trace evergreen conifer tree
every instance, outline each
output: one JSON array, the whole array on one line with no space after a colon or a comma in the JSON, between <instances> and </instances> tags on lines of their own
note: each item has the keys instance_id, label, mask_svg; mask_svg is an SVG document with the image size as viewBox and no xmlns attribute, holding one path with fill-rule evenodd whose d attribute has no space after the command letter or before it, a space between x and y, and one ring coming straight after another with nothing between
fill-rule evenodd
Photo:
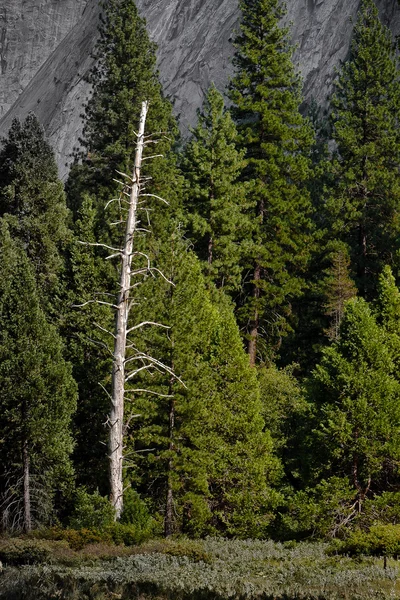
<instances>
[{"instance_id":1,"label":"evergreen conifer tree","mask_svg":"<svg viewBox=\"0 0 400 600\"><path fill-rule=\"evenodd\" d=\"M365 498L372 489L376 491L387 463L399 464L400 452L399 426L400 422L400 386L390 338L384 328L380 326L370 308L363 298L350 300L346 306L340 329L340 337L329 347L324 350L322 360L313 373L314 399L317 403L319 424L316 430L319 443L319 475L345 477L354 489L360 511Z\"/></svg>"},{"instance_id":2,"label":"evergreen conifer tree","mask_svg":"<svg viewBox=\"0 0 400 600\"><path fill-rule=\"evenodd\" d=\"M74 238L69 248L67 265L69 309L66 321L65 336L68 340L66 355L73 365L73 375L78 384L79 401L74 421L76 443L74 458L77 481L92 491L98 489L105 495L108 489L107 476L107 454L106 450L107 432L104 425L108 411L109 400L105 391L110 378L111 368L111 350L106 350L110 340L99 327L112 331L113 327L113 315L108 308L96 301L107 299L101 292L109 278L108 267L103 258L98 255L96 247L86 245L96 243L96 212L93 201L89 196L85 196L74 224Z\"/></svg>"},{"instance_id":3,"label":"evergreen conifer tree","mask_svg":"<svg viewBox=\"0 0 400 600\"><path fill-rule=\"evenodd\" d=\"M291 61L292 53L288 40L288 30L279 26L284 12L279 0L242 0L240 4L242 15L241 30L236 40L236 53L234 63L237 71L231 86L234 114L237 121L248 164L245 177L252 183L251 194L253 209L251 215L253 234L247 257L246 297L240 315L241 324L246 325L251 363L256 362L257 344L261 333L273 325L280 330L290 309L290 301L299 294L304 286L301 275L309 255L311 238L310 201L305 185L309 174L312 131L306 120L299 114L300 96L300 83Z\"/></svg>"},{"instance_id":4,"label":"evergreen conifer tree","mask_svg":"<svg viewBox=\"0 0 400 600\"><path fill-rule=\"evenodd\" d=\"M327 271L327 277L324 282L323 286L326 299L325 305L326 315L330 318L331 322L329 327L326 331L328 338L332 340L338 339L339 335L340 325L344 312L345 304L349 299L354 298L357 294L357 289L349 274L350 261L346 247L340 247L332 254L332 265Z\"/></svg>"},{"instance_id":5,"label":"evergreen conifer tree","mask_svg":"<svg viewBox=\"0 0 400 600\"><path fill-rule=\"evenodd\" d=\"M64 266L62 251L70 237L68 226L68 213L62 184L58 177L57 168L52 147L45 141L43 129L34 115L30 114L22 124L15 118L0 153L0 216L7 214L12 236L21 241L33 266L40 292L48 299L46 313L55 315L59 306L55 301L60 291L60 278Z\"/></svg>"},{"instance_id":6,"label":"evergreen conifer tree","mask_svg":"<svg viewBox=\"0 0 400 600\"><path fill-rule=\"evenodd\" d=\"M174 377L155 374L134 387L150 389L154 394L137 394L131 410L140 415L135 428L135 447L140 461L137 473L142 494L150 494L154 507L164 513L166 535L179 531L191 534L219 533L240 536L261 535L272 518L272 509L279 495L273 488L280 476L279 460L274 456L270 434L264 431L257 379L242 346L231 304L223 294L206 288L199 262L177 236L160 252L158 265L173 283L173 287L149 279L145 297L152 297L153 319L170 325L167 337L159 331L148 329L142 343L160 360L169 365L184 383L185 387Z\"/></svg>"},{"instance_id":7,"label":"evergreen conifer tree","mask_svg":"<svg viewBox=\"0 0 400 600\"><path fill-rule=\"evenodd\" d=\"M374 293L375 281L384 264L393 263L398 243L400 198L400 182L398 174L400 162L400 138L398 124L398 117L400 106L400 79L395 49L389 30L380 23L377 8L372 0L363 0L354 30L350 57L343 67L336 84L336 93L333 100L333 136L338 148L338 155L332 166L334 185L328 204L332 234L348 243L351 249L352 266L357 275L357 284L362 295L369 297Z\"/></svg>"},{"instance_id":8,"label":"evergreen conifer tree","mask_svg":"<svg viewBox=\"0 0 400 600\"><path fill-rule=\"evenodd\" d=\"M152 177L150 192L164 196L172 204L179 186L174 177L175 160L171 152L171 141L176 133L176 125L172 115L171 104L164 99L156 68L155 44L149 40L145 22L139 15L134 0L107 0L102 3L102 16L99 31L99 40L95 50L96 64L89 77L94 90L86 105L82 143L84 151L77 153L77 161L71 171L67 184L68 202L76 214L85 193L89 193L96 201L100 229L106 229L105 221L109 218L103 212L106 204L118 194L119 187L115 179L120 178L116 170L131 175L136 142L136 135L142 102L148 100L149 108L146 129L150 134L164 133L158 144L148 144L147 154L162 155L147 164L147 176Z\"/></svg>"},{"instance_id":9,"label":"evergreen conifer tree","mask_svg":"<svg viewBox=\"0 0 400 600\"><path fill-rule=\"evenodd\" d=\"M37 288L33 265L26 255L21 243L12 239L7 221L4 217L0 222L0 424L2 434L0 449L0 509L3 528L13 530L23 529L27 531L40 524L49 523L54 516L53 505L55 492L67 489L71 483L73 472L70 459L73 443L70 428L70 420L76 406L76 385L71 374L71 367L63 358L64 349L57 331L47 320L41 306L43 302L42 294Z\"/></svg>"},{"instance_id":10,"label":"evergreen conifer tree","mask_svg":"<svg viewBox=\"0 0 400 600\"><path fill-rule=\"evenodd\" d=\"M204 266L203 271L218 287L222 287L226 290L237 290L241 283L241 258L243 251L242 242L249 233L249 220L245 214L246 200L246 187L239 179L244 166L244 150L240 151L236 148L237 140L236 128L229 113L224 111L224 102L223 97L214 86L210 87L202 111L198 116L198 124L192 133L193 137L186 146L182 163L182 168L185 178L185 204L190 224L190 236L194 243L194 248Z\"/></svg>"}]
</instances>

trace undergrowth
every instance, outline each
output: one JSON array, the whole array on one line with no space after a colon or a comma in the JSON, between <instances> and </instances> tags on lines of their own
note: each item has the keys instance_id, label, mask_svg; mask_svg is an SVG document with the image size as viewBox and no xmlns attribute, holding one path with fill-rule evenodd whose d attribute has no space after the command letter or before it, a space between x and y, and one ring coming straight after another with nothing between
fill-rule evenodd
<instances>
[{"instance_id":1,"label":"undergrowth","mask_svg":"<svg viewBox=\"0 0 400 600\"><path fill-rule=\"evenodd\" d=\"M375 557L354 557L333 555L328 544L320 543L281 544L270 541L231 541L219 539L207 539L203 541L183 540L154 540L135 547L114 547L119 553L101 555L100 546L95 545L74 553L83 559L75 564L53 558L52 563L5 567L0 577L0 600L7 600L116 600L139 599L144 600L237 600L366 600L400 598L397 561L389 558L386 569L383 568L383 559ZM59 546L58 551L66 552L66 545Z\"/></svg>"}]
</instances>

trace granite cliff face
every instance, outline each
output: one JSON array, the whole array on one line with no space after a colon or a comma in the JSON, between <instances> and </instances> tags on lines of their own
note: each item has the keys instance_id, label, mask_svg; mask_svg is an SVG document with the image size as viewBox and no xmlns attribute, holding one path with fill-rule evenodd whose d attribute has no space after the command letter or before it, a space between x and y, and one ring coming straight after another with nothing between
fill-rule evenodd
<instances>
[{"instance_id":1,"label":"granite cliff face","mask_svg":"<svg viewBox=\"0 0 400 600\"><path fill-rule=\"evenodd\" d=\"M55 149L62 178L66 175L71 153L80 135L82 106L89 91L83 77L92 65L91 53L96 39L99 11L98 0L5 0L0 8L0 135L6 135L14 116L24 117L29 111L34 111L42 122ZM137 0L139 11L146 17L150 34L159 46L158 58L160 73L166 94L173 100L184 132L193 121L211 80L222 90L232 73L230 61L233 51L230 39L239 19L238 0ZM286 22L290 22L293 40L296 45L295 61L303 75L305 96L308 101L312 97L324 104L330 91L335 67L347 54L351 37L352 27L351 19L356 15L360 0L289 0ZM397 0L377 0L382 20L396 34L400 34L400 8Z\"/></svg>"}]
</instances>

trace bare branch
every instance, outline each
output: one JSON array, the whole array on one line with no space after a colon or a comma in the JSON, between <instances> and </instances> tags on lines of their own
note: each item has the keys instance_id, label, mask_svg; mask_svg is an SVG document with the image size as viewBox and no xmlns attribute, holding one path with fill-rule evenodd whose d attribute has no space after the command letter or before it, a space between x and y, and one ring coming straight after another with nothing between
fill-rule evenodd
<instances>
[{"instance_id":1,"label":"bare branch","mask_svg":"<svg viewBox=\"0 0 400 600\"><path fill-rule=\"evenodd\" d=\"M158 155L154 155L146 157L142 159L143 161L148 160L149 160L159 157L164 157L164 155L160 154L156 154Z\"/></svg>"},{"instance_id":2,"label":"bare branch","mask_svg":"<svg viewBox=\"0 0 400 600\"><path fill-rule=\"evenodd\" d=\"M152 267L151 266L150 271L155 271L159 273L165 281L174 287L175 287L175 284L164 275L158 268Z\"/></svg>"},{"instance_id":3,"label":"bare branch","mask_svg":"<svg viewBox=\"0 0 400 600\"><path fill-rule=\"evenodd\" d=\"M89 300L81 304L72 305L73 308L83 307L90 304L96 304L105 305L116 309L119 307L114 304L103 301L102 301L95 299L93 300Z\"/></svg>"},{"instance_id":4,"label":"bare branch","mask_svg":"<svg viewBox=\"0 0 400 600\"><path fill-rule=\"evenodd\" d=\"M169 204L166 200L159 196L155 194L145 193L140 194L141 197L145 196L146 197L153 197L160 200L165 203L165 204L169 206Z\"/></svg>"},{"instance_id":5,"label":"bare branch","mask_svg":"<svg viewBox=\"0 0 400 600\"><path fill-rule=\"evenodd\" d=\"M118 249L102 243L86 242L82 241L78 241L78 243L83 245L97 247L101 247L105 248L114 252L121 253L123 252L122 249Z\"/></svg>"},{"instance_id":6,"label":"bare branch","mask_svg":"<svg viewBox=\"0 0 400 600\"><path fill-rule=\"evenodd\" d=\"M170 327L156 322L150 321L144 321L128 329L126 333L128 334L137 329L146 325L152 325L163 328L168 329L170 329Z\"/></svg>"},{"instance_id":7,"label":"bare branch","mask_svg":"<svg viewBox=\"0 0 400 600\"><path fill-rule=\"evenodd\" d=\"M115 339L116 335L106 329L100 325L98 323L94 322L94 325L100 329L102 331L113 337Z\"/></svg>"}]
</instances>

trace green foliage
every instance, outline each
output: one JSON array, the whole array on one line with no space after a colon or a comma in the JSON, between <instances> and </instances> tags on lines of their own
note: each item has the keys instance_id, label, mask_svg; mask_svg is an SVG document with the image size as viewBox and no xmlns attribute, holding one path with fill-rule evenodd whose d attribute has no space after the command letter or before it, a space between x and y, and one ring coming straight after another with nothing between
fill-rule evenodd
<instances>
[{"instance_id":1,"label":"green foliage","mask_svg":"<svg viewBox=\"0 0 400 600\"><path fill-rule=\"evenodd\" d=\"M75 551L79 551L89 546L97 544L103 546L103 550L107 553L104 546L111 546L115 545L128 547L137 545L150 538L153 532L151 527L152 523L148 523L147 528L145 528L131 524L125 524L112 522L97 528L88 527L66 528L56 527L44 529L37 532L39 539L66 542L71 549Z\"/></svg>"},{"instance_id":2,"label":"green foliage","mask_svg":"<svg viewBox=\"0 0 400 600\"><path fill-rule=\"evenodd\" d=\"M33 524L45 523L53 518L53 503L55 491L66 492L70 485L73 472L70 457L73 445L70 427L71 418L76 406L76 386L71 374L71 367L63 358L64 347L55 327L47 321L42 309L32 264L18 242L11 239L8 225L4 218L0 222L0 391L1 402L0 425L2 433L0 447L0 504L4 529L17 529L27 525L23 509L23 486L26 492L26 475L29 479L32 516Z\"/></svg>"},{"instance_id":3,"label":"green foliage","mask_svg":"<svg viewBox=\"0 0 400 600\"><path fill-rule=\"evenodd\" d=\"M289 436L293 429L293 421L298 421L307 411L307 404L304 398L304 393L299 383L294 374L297 365L291 365L285 368L281 369L272 364L268 366L263 366L259 368L257 375L260 387L260 393L262 405L262 414L266 427L270 432L276 447L281 447L287 445Z\"/></svg>"},{"instance_id":4,"label":"green foliage","mask_svg":"<svg viewBox=\"0 0 400 600\"><path fill-rule=\"evenodd\" d=\"M69 307L63 333L67 341L66 355L73 365L73 375L78 384L79 401L74 421L76 445L74 455L77 483L86 486L91 492L99 488L103 495L108 492L107 473L108 466L106 452L107 431L104 426L109 407L109 400L104 389L109 381L111 370L111 360L106 345L109 341L108 337L96 324L101 325L104 329L113 330L113 314L107 307L96 302L101 297L100 292L104 292L111 277L109 267L98 253L96 248L82 243L92 244L96 242L97 214L90 196L85 196L74 224L74 236L69 248L67 267L69 285L68 290Z\"/></svg>"},{"instance_id":5,"label":"green foliage","mask_svg":"<svg viewBox=\"0 0 400 600\"><path fill-rule=\"evenodd\" d=\"M391 350L390 340L384 328L379 326L368 304L362 298L347 303L341 326L339 339L324 351L322 360L313 373L314 396L319 405L318 423L316 433L319 447L323 449L318 460L320 472L347 477L349 482L356 489L359 508L370 489L378 483L387 463L397 464L400 457L399 420L399 398L400 390L396 367Z\"/></svg>"},{"instance_id":6,"label":"green foliage","mask_svg":"<svg viewBox=\"0 0 400 600\"><path fill-rule=\"evenodd\" d=\"M211 557L211 564L202 560L192 559L186 555L173 556L162 550L158 553L148 553L145 547L143 553L93 565L86 565L74 569L57 566L27 567L22 570L8 569L2 576L0 598L10 600L49 600L63 594L76 598L89 597L96 600L118 596L126 600L134 595L147 600L156 597L162 600L183 600L190 598L197 600L221 600L225 598L252 600L262 597L266 600L340 600L382 600L399 597L396 585L397 569L394 563L389 562L389 569L383 570L383 560L370 557L352 559L348 557L330 555L327 544L298 544L291 548L268 541L230 541L215 539L209 539L202 543L203 550Z\"/></svg>"},{"instance_id":7,"label":"green foliage","mask_svg":"<svg viewBox=\"0 0 400 600\"><path fill-rule=\"evenodd\" d=\"M385 491L380 494L369 498L365 501L363 513L358 520L362 528L369 527L375 523L399 525L400 523L400 491Z\"/></svg>"},{"instance_id":8,"label":"green foliage","mask_svg":"<svg viewBox=\"0 0 400 600\"><path fill-rule=\"evenodd\" d=\"M146 305L146 318L161 323L168 323L170 328L166 337L158 328L144 330L142 340L150 354L170 367L177 376L155 374L133 382L135 388L151 390L152 394L141 394L127 410L143 416L136 419L135 450L154 449L150 452L138 453L140 492L144 498L150 490L154 508L163 512L168 489L174 500L174 529L196 536L218 531L237 536L260 535L270 520L277 495L272 486L279 478L279 463L273 453L272 443L268 432L264 432L256 373L250 367L242 346L230 303L219 291L206 289L199 262L176 235L169 244L164 246L156 264L175 285L149 278L142 290L144 295L152 298L151 307Z\"/></svg>"},{"instance_id":9,"label":"green foliage","mask_svg":"<svg viewBox=\"0 0 400 600\"><path fill-rule=\"evenodd\" d=\"M212 85L208 92L202 111L198 116L198 124L192 132L193 137L186 146L181 165L185 178L185 205L190 225L190 237L194 243L194 248L203 265L203 272L219 287L229 291L237 290L241 283L241 260L245 238L249 235L250 224L245 214L246 202L246 186L239 178L244 167L244 151L237 149L237 131L229 113L224 111L224 98Z\"/></svg>"},{"instance_id":10,"label":"green foliage","mask_svg":"<svg viewBox=\"0 0 400 600\"><path fill-rule=\"evenodd\" d=\"M377 276L385 263L393 263L398 244L400 187L398 176L400 161L400 141L398 125L398 115L400 104L400 81L396 51L389 29L380 23L377 8L372 0L363 0L354 30L350 58L343 66L336 83L336 92L332 102L333 136L338 148L338 156L329 163L334 184L332 191L327 193L328 201L329 226L333 236L347 242L351 249L352 266L357 275L357 284L362 295L369 297L375 294L373 275Z\"/></svg>"},{"instance_id":11,"label":"green foliage","mask_svg":"<svg viewBox=\"0 0 400 600\"><path fill-rule=\"evenodd\" d=\"M88 528L102 528L113 523L115 518L115 511L107 498L100 495L98 490L91 494L87 492L84 488L78 488L75 493L74 511L70 519L70 524L73 529Z\"/></svg>"},{"instance_id":12,"label":"green foliage","mask_svg":"<svg viewBox=\"0 0 400 600\"><path fill-rule=\"evenodd\" d=\"M286 498L275 527L274 533L280 538L301 539L312 537L319 539L334 537L346 531L346 527L354 516L354 490L345 478L333 476L318 483L314 486L301 491L290 493Z\"/></svg>"},{"instance_id":13,"label":"green foliage","mask_svg":"<svg viewBox=\"0 0 400 600\"><path fill-rule=\"evenodd\" d=\"M124 502L123 509L120 521L122 524L133 525L139 528L144 529L148 528L150 519L150 515L147 506L136 491L129 487L124 494Z\"/></svg>"},{"instance_id":14,"label":"green foliage","mask_svg":"<svg viewBox=\"0 0 400 600\"><path fill-rule=\"evenodd\" d=\"M14 120L0 152L0 217L6 215L13 238L20 240L32 264L40 293L44 295L46 313L58 321L60 317L57 311L60 307L58 295L61 291L60 280L63 270L63 259L61 254L70 238L70 233L67 225L69 214L66 208L65 196L62 183L58 178L57 168L52 147L45 141L43 129L34 115L30 113L23 123Z\"/></svg>"},{"instance_id":15,"label":"green foliage","mask_svg":"<svg viewBox=\"0 0 400 600\"><path fill-rule=\"evenodd\" d=\"M310 125L300 114L300 83L291 61L292 53L288 39L288 30L279 26L285 11L278 0L243 0L240 4L242 15L241 29L235 43L236 53L234 61L236 73L231 85L231 97L242 145L246 150L247 167L244 175L250 185L252 236L246 242L246 276L244 284L245 295L239 315L240 322L246 329L253 344L250 354L254 362L254 344L260 336L261 328L266 332L269 348L285 329L291 301L300 294L304 286L302 275L308 260L312 242L310 213L311 207L306 182L310 175L310 153L313 137Z\"/></svg>"},{"instance_id":16,"label":"green foliage","mask_svg":"<svg viewBox=\"0 0 400 600\"><path fill-rule=\"evenodd\" d=\"M118 194L118 185L115 181L116 171L131 174L136 141L136 135L142 102L148 100L150 105L145 131L152 134L164 133L157 145L151 144L147 146L147 153L162 155L147 165L147 175L152 176L151 192L164 196L172 203L179 185L174 168L174 159L170 151L172 139L177 130L172 117L171 104L163 98L156 68L155 44L149 40L145 22L139 15L134 0L111 0L102 3L102 17L99 29L99 37L95 52L97 62L89 77L94 91L86 106L82 144L86 151L79 154L81 164L76 163L72 170L67 184L68 200L75 213L80 207L84 194L88 193L95 198L100 217L99 228L111 236L115 234L107 230L104 220L103 206Z\"/></svg>"},{"instance_id":17,"label":"green foliage","mask_svg":"<svg viewBox=\"0 0 400 600\"><path fill-rule=\"evenodd\" d=\"M328 338L332 340L338 339L341 321L343 317L346 302L357 295L357 289L349 274L350 263L347 248L340 246L332 252L332 262L331 266L326 272L326 276L322 284L324 293L326 299L324 307L326 312L325 313L331 320L330 326L326 331Z\"/></svg>"},{"instance_id":18,"label":"green foliage","mask_svg":"<svg viewBox=\"0 0 400 600\"><path fill-rule=\"evenodd\" d=\"M393 556L399 557L400 553L400 525L388 525L378 524L373 526L366 532L359 529L354 530L343 542L335 547L336 551L352 555Z\"/></svg>"},{"instance_id":19,"label":"green foliage","mask_svg":"<svg viewBox=\"0 0 400 600\"><path fill-rule=\"evenodd\" d=\"M6 538L1 540L0 541L0 562L4 563L5 566L16 566L49 563L51 559L51 548L47 542L42 540L26 540L15 538Z\"/></svg>"}]
</instances>

